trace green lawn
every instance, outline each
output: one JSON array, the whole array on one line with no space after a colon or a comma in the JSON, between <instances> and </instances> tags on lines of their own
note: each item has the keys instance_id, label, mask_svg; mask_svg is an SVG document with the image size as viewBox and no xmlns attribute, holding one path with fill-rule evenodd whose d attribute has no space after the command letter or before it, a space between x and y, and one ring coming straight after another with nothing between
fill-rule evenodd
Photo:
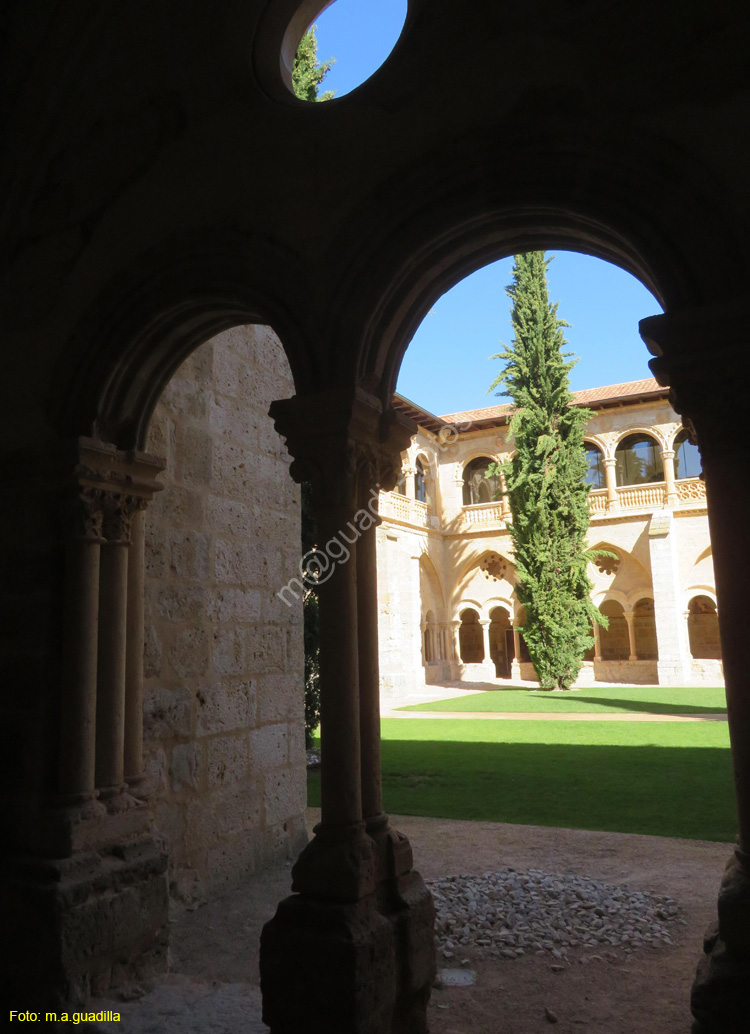
<instances>
[{"instance_id":1,"label":"green lawn","mask_svg":"<svg viewBox=\"0 0 750 1034\"><path fill-rule=\"evenodd\" d=\"M382 763L385 807L391 813L637 833L722 841L734 840L736 824L728 734L725 723L553 721L461 719L383 719ZM319 774L313 773L309 781L309 804L319 805Z\"/></svg>"},{"instance_id":2,"label":"green lawn","mask_svg":"<svg viewBox=\"0 0 750 1034\"><path fill-rule=\"evenodd\" d=\"M480 712L643 712L658 714L701 714L726 712L725 689L696 687L683 688L661 687L604 687L599 685L571 692L548 692L519 689L491 690L400 708L405 711Z\"/></svg>"}]
</instances>

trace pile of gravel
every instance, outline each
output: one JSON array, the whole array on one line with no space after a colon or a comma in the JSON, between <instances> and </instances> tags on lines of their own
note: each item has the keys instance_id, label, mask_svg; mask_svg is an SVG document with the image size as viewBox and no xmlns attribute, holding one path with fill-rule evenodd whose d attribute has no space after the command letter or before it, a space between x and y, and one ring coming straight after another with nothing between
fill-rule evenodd
<instances>
[{"instance_id":1,"label":"pile of gravel","mask_svg":"<svg viewBox=\"0 0 750 1034\"><path fill-rule=\"evenodd\" d=\"M510 868L477 876L452 876L429 882L436 909L436 932L439 952L449 960L468 946L492 957L512 959L534 952L541 954L548 953L555 959L567 962L569 949L599 950L609 960L616 958L615 947L627 954L645 945L653 947L671 943L675 924L685 924L674 901L669 897L637 891L576 875L547 874L534 868L522 873Z\"/></svg>"}]
</instances>

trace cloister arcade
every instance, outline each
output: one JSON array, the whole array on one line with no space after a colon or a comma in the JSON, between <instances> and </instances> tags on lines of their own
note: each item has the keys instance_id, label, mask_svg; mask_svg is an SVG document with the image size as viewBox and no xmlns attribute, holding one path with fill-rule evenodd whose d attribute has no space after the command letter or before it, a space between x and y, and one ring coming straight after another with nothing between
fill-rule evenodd
<instances>
[{"instance_id":1,"label":"cloister arcade","mask_svg":"<svg viewBox=\"0 0 750 1034\"><path fill-rule=\"evenodd\" d=\"M3 842L2 925L5 1000L50 1010L167 964L169 837L139 794L143 713L138 662L139 541L145 509L159 493L161 461L145 450L156 403L184 360L214 336L246 324L274 328L290 368L294 395L274 398L270 413L291 459L292 479L313 482L319 536L328 543L365 511L377 486L390 496L417 428L394 391L399 365L414 331L441 293L489 260L534 248L570 247L616 263L643 281L665 310L640 322L653 373L700 449L705 482L675 478L663 439L664 482L617 486L611 439L605 449L606 486L591 496L595 522L621 512L648 513L648 533L622 546L667 567L679 561L675 543L691 505L708 513L734 769L740 841L720 884L717 927L707 937L691 999L696 1034L745 1034L750 1007L750 728L745 601L750 572L744 420L748 380L747 311L750 167L742 150L749 113L745 74L750 18L745 9L721 0L710 9L669 1L634 12L622 5L517 5L411 0L402 36L385 64L357 91L323 106L299 102L290 90L291 64L303 32L325 6L324 0L185 1L181 4L33 4L11 0L7 9L0 237L3 509ZM260 961L265 1018L273 1034L422 1034L435 966L432 904L407 842L384 813L380 784L379 711L378 636L378 529L371 523L321 588L322 820L293 867L293 890L264 930ZM463 526L445 550L457 570L470 561L460 536L479 538L496 502L462 504L463 477L433 485L432 505ZM420 545L405 531L399 541L417 576L390 601L405 617L415 669L423 670L419 602ZM696 550L691 583L670 581L669 601L655 593L657 635L664 607L687 606L684 590L709 586ZM677 678L682 648L659 638L659 671ZM430 528L430 470L425 467L426 501L400 497ZM444 597L435 622L454 625L447 583ZM243 445L247 460L264 454L254 429ZM211 822L211 807L198 800L195 821ZM326 156L314 173L302 156Z\"/></svg>"}]
</instances>

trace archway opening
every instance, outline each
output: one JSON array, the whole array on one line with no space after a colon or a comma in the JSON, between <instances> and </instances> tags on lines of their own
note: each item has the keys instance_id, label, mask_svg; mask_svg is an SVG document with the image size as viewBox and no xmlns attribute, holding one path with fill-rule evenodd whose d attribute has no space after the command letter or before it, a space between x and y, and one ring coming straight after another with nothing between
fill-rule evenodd
<instances>
[{"instance_id":1,"label":"archway opening","mask_svg":"<svg viewBox=\"0 0 750 1034\"><path fill-rule=\"evenodd\" d=\"M460 614L459 640L460 654L461 661L465 664L479 663L483 662L485 657L483 633L478 612L472 608L465 608Z\"/></svg>"}]
</instances>

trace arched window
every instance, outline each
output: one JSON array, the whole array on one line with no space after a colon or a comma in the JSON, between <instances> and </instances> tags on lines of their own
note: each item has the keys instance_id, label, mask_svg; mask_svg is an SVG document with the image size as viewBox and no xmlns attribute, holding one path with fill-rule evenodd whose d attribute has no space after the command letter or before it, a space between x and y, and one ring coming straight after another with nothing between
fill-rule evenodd
<instances>
[{"instance_id":1,"label":"arched window","mask_svg":"<svg viewBox=\"0 0 750 1034\"><path fill-rule=\"evenodd\" d=\"M638 660L658 660L658 653L654 606L653 600L649 598L643 598L635 604L633 609L634 613L633 624L634 630L635 650Z\"/></svg>"},{"instance_id":2,"label":"arched window","mask_svg":"<svg viewBox=\"0 0 750 1034\"><path fill-rule=\"evenodd\" d=\"M605 600L598 609L608 618L608 628L600 627L599 632L601 656L603 660L628 660L630 655L629 635L627 623L622 605L617 600Z\"/></svg>"},{"instance_id":3,"label":"arched window","mask_svg":"<svg viewBox=\"0 0 750 1034\"><path fill-rule=\"evenodd\" d=\"M464 506L482 503L490 502L499 497L500 491L500 478L496 473L489 477L485 477L488 467L495 461L486 457L478 457L469 462L464 470L463 499Z\"/></svg>"},{"instance_id":4,"label":"arched window","mask_svg":"<svg viewBox=\"0 0 750 1034\"><path fill-rule=\"evenodd\" d=\"M697 595L690 600L688 608L688 631L691 656L696 659L721 659L721 650L717 612L715 602L705 595Z\"/></svg>"},{"instance_id":5,"label":"arched window","mask_svg":"<svg viewBox=\"0 0 750 1034\"><path fill-rule=\"evenodd\" d=\"M426 481L424 468L421 459L416 459L415 490L415 498L419 501L426 503Z\"/></svg>"},{"instance_id":6,"label":"arched window","mask_svg":"<svg viewBox=\"0 0 750 1034\"><path fill-rule=\"evenodd\" d=\"M684 429L676 436L674 445L675 459L675 478L680 479L696 477L700 476L702 469L701 457L698 447L689 441L688 431Z\"/></svg>"},{"instance_id":7,"label":"arched window","mask_svg":"<svg viewBox=\"0 0 750 1034\"><path fill-rule=\"evenodd\" d=\"M461 623L459 630L459 644L462 663L481 663L484 659L484 651L483 630L479 622L479 614L473 608L467 608L460 613Z\"/></svg>"},{"instance_id":8,"label":"arched window","mask_svg":"<svg viewBox=\"0 0 750 1034\"><path fill-rule=\"evenodd\" d=\"M616 478L618 487L664 481L663 463L658 444L653 438L644 434L631 434L621 441L616 450Z\"/></svg>"},{"instance_id":9,"label":"arched window","mask_svg":"<svg viewBox=\"0 0 750 1034\"><path fill-rule=\"evenodd\" d=\"M594 489L600 489L606 487L605 471L602 452L597 446L589 443L584 443L587 466L587 470L584 479L586 484L591 486Z\"/></svg>"}]
</instances>

